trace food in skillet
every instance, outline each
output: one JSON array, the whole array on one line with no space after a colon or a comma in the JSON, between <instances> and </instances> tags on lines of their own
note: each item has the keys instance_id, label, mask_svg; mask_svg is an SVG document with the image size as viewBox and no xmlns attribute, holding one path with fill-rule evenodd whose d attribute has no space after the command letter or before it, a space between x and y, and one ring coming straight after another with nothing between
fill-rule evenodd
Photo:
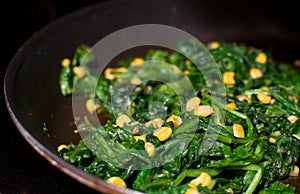
<instances>
[{"instance_id":1,"label":"food in skillet","mask_svg":"<svg viewBox=\"0 0 300 194\"><path fill-rule=\"evenodd\" d=\"M244 45L213 42L207 45L210 52L222 74L222 80L226 90L225 119L223 123L214 122L214 116L218 112L212 104L211 93L202 74L191 61L179 53L160 50L150 50L144 58L137 58L121 61L118 67L106 69L97 82L96 92L89 84L97 80L87 64L78 66L90 48L84 45L78 47L72 60L66 59L62 60L60 83L62 94L66 96L71 94L73 90L74 80L85 89L80 92L87 96L86 107L89 112L97 111L104 112L109 118L105 125L93 126L87 118L77 129L93 131L92 136L98 141L95 145L100 147L107 146L107 142L101 137L104 133L122 148L141 150L146 150L145 155L136 156L140 163L146 164L154 157L159 157L160 152L159 148L174 139L179 141L183 137L191 137L191 141L186 146L184 150L172 160L157 167L138 170L131 170L130 165L132 160L128 158L128 169L120 168L96 156L82 140L77 144L62 145L58 147L59 154L67 161L90 173L105 179L109 183L148 193L253 193L295 193L295 188L279 181L292 176L299 176L299 169L296 164L299 158L300 139L298 98L300 94L300 80L299 73L289 65L273 61L271 54L255 48L250 48ZM112 88L123 72L142 66L144 61L161 60L174 65L189 79L195 89L196 93L194 97L185 100L185 105L183 109L180 105L180 99L175 91L167 84L161 82L149 81L144 82L137 76L130 79L135 88L130 95L130 109L124 114L115 117L111 99L112 93ZM179 44L179 49L187 51L194 49L195 45L191 42ZM145 123L144 127L137 130L135 122ZM93 62L93 56L87 55L86 61ZM168 148L176 150L178 145L170 144ZM191 117L197 117L197 123L190 123L196 120L187 120ZM225 98L224 94L214 94L221 98ZM188 133L192 125L195 132ZM203 147L203 141L210 146ZM210 130L209 136L204 135ZM149 109L156 113L152 115Z\"/></svg>"}]
</instances>

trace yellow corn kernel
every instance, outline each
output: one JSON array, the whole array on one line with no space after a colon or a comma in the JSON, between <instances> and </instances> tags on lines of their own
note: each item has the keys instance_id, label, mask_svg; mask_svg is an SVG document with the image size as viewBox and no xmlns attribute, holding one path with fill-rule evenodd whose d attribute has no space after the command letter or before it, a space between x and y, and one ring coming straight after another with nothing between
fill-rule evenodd
<instances>
[{"instance_id":1,"label":"yellow corn kernel","mask_svg":"<svg viewBox=\"0 0 300 194\"><path fill-rule=\"evenodd\" d=\"M237 105L233 102L229 103L226 105L226 106L231 109L234 110L237 108Z\"/></svg>"},{"instance_id":2,"label":"yellow corn kernel","mask_svg":"<svg viewBox=\"0 0 300 194\"><path fill-rule=\"evenodd\" d=\"M250 71L250 76L254 79L258 79L262 77L263 75L262 71L258 68L252 68Z\"/></svg>"},{"instance_id":3,"label":"yellow corn kernel","mask_svg":"<svg viewBox=\"0 0 300 194\"><path fill-rule=\"evenodd\" d=\"M142 58L134 58L132 62L131 63L132 66L142 66L144 62L144 59Z\"/></svg>"},{"instance_id":4,"label":"yellow corn kernel","mask_svg":"<svg viewBox=\"0 0 300 194\"><path fill-rule=\"evenodd\" d=\"M61 61L61 65L64 67L68 68L69 67L71 63L70 59L66 58L65 58Z\"/></svg>"},{"instance_id":5,"label":"yellow corn kernel","mask_svg":"<svg viewBox=\"0 0 300 194\"><path fill-rule=\"evenodd\" d=\"M273 98L272 100L271 98L270 104L274 104L276 101L277 100Z\"/></svg>"},{"instance_id":6,"label":"yellow corn kernel","mask_svg":"<svg viewBox=\"0 0 300 194\"><path fill-rule=\"evenodd\" d=\"M138 140L142 140L142 141L146 142L146 134L145 134L138 136L134 136L134 137L137 143Z\"/></svg>"},{"instance_id":7,"label":"yellow corn kernel","mask_svg":"<svg viewBox=\"0 0 300 194\"><path fill-rule=\"evenodd\" d=\"M115 75L111 73L113 69L114 68L106 68L104 72L104 76L106 79L110 79L111 80L115 78Z\"/></svg>"},{"instance_id":8,"label":"yellow corn kernel","mask_svg":"<svg viewBox=\"0 0 300 194\"><path fill-rule=\"evenodd\" d=\"M123 73L127 71L127 68L123 67L118 67L120 68L106 68L104 72L104 76L106 79L110 79L111 80L119 77L121 72L122 73Z\"/></svg>"},{"instance_id":9,"label":"yellow corn kernel","mask_svg":"<svg viewBox=\"0 0 300 194\"><path fill-rule=\"evenodd\" d=\"M145 126L148 127L151 125L155 128L158 128L162 126L163 122L164 121L160 118L155 118L157 119L153 119L145 123Z\"/></svg>"},{"instance_id":10,"label":"yellow corn kernel","mask_svg":"<svg viewBox=\"0 0 300 194\"><path fill-rule=\"evenodd\" d=\"M276 131L272 133L271 136L273 136L277 137L281 135L281 132L280 131Z\"/></svg>"},{"instance_id":11,"label":"yellow corn kernel","mask_svg":"<svg viewBox=\"0 0 300 194\"><path fill-rule=\"evenodd\" d=\"M271 137L270 136L269 141L270 143L275 144L276 143L276 139L275 139Z\"/></svg>"},{"instance_id":12,"label":"yellow corn kernel","mask_svg":"<svg viewBox=\"0 0 300 194\"><path fill-rule=\"evenodd\" d=\"M248 96L244 95L238 95L237 97L239 101L244 101L245 99L248 103L249 104L253 103L252 102L251 95L246 95Z\"/></svg>"},{"instance_id":13,"label":"yellow corn kernel","mask_svg":"<svg viewBox=\"0 0 300 194\"><path fill-rule=\"evenodd\" d=\"M85 71L83 67L77 66L73 68L73 71L79 79L84 77L85 75Z\"/></svg>"},{"instance_id":14,"label":"yellow corn kernel","mask_svg":"<svg viewBox=\"0 0 300 194\"><path fill-rule=\"evenodd\" d=\"M185 63L187 67L191 67L191 61L190 60L186 60Z\"/></svg>"},{"instance_id":15,"label":"yellow corn kernel","mask_svg":"<svg viewBox=\"0 0 300 194\"><path fill-rule=\"evenodd\" d=\"M272 99L271 97L262 92L259 92L257 95L258 100L262 103L265 104L270 104Z\"/></svg>"},{"instance_id":16,"label":"yellow corn kernel","mask_svg":"<svg viewBox=\"0 0 300 194\"><path fill-rule=\"evenodd\" d=\"M125 187L126 188L127 187L126 184L122 178L118 177L111 177L107 179L106 182L110 184L112 184L118 186Z\"/></svg>"},{"instance_id":17,"label":"yellow corn kernel","mask_svg":"<svg viewBox=\"0 0 300 194\"><path fill-rule=\"evenodd\" d=\"M223 83L226 84L235 84L236 83L234 78L235 74L234 72L224 72L223 75Z\"/></svg>"},{"instance_id":18,"label":"yellow corn kernel","mask_svg":"<svg viewBox=\"0 0 300 194\"><path fill-rule=\"evenodd\" d=\"M294 98L293 99L296 104L298 103L298 98L294 96Z\"/></svg>"},{"instance_id":19,"label":"yellow corn kernel","mask_svg":"<svg viewBox=\"0 0 300 194\"><path fill-rule=\"evenodd\" d=\"M208 186L210 185L212 180L210 175L207 173L203 172L202 174L201 172L201 175L195 179L192 180L189 184L190 187L196 189L197 189L198 185L200 185L200 184L207 187Z\"/></svg>"},{"instance_id":20,"label":"yellow corn kernel","mask_svg":"<svg viewBox=\"0 0 300 194\"><path fill-rule=\"evenodd\" d=\"M98 109L96 108L100 108L98 107L100 106L95 104L93 99L91 98L87 100L86 103L86 109L91 113L92 113L96 110Z\"/></svg>"},{"instance_id":21,"label":"yellow corn kernel","mask_svg":"<svg viewBox=\"0 0 300 194\"><path fill-rule=\"evenodd\" d=\"M182 123L182 121L181 117L175 115L171 115L166 121L167 122L173 122L173 124L175 128L179 127Z\"/></svg>"},{"instance_id":22,"label":"yellow corn kernel","mask_svg":"<svg viewBox=\"0 0 300 194\"><path fill-rule=\"evenodd\" d=\"M233 126L233 130L234 136L240 138L244 138L245 137L245 133L243 128L242 125L238 124L234 124Z\"/></svg>"},{"instance_id":23,"label":"yellow corn kernel","mask_svg":"<svg viewBox=\"0 0 300 194\"><path fill-rule=\"evenodd\" d=\"M168 139L172 134L172 129L169 127L160 127L160 128L154 131L153 134L155 136L161 141L164 141Z\"/></svg>"},{"instance_id":24,"label":"yellow corn kernel","mask_svg":"<svg viewBox=\"0 0 300 194\"><path fill-rule=\"evenodd\" d=\"M131 104L132 107L135 107L136 105L135 101L134 103L133 101Z\"/></svg>"},{"instance_id":25,"label":"yellow corn kernel","mask_svg":"<svg viewBox=\"0 0 300 194\"><path fill-rule=\"evenodd\" d=\"M201 100L199 97L195 97L191 98L187 101L186 106L186 110L189 112L195 109L200 104Z\"/></svg>"},{"instance_id":26,"label":"yellow corn kernel","mask_svg":"<svg viewBox=\"0 0 300 194\"><path fill-rule=\"evenodd\" d=\"M148 142L146 142L144 147L145 147L146 152L147 150L148 156L148 157L152 157L154 155L155 149L154 145L152 143Z\"/></svg>"},{"instance_id":27,"label":"yellow corn kernel","mask_svg":"<svg viewBox=\"0 0 300 194\"><path fill-rule=\"evenodd\" d=\"M116 125L120 127L124 127L125 122L126 124L130 122L131 120L127 115L123 114L119 116L116 121Z\"/></svg>"},{"instance_id":28,"label":"yellow corn kernel","mask_svg":"<svg viewBox=\"0 0 300 194\"><path fill-rule=\"evenodd\" d=\"M293 124L298 120L298 117L293 115L292 115L288 117L288 119L292 125Z\"/></svg>"},{"instance_id":29,"label":"yellow corn kernel","mask_svg":"<svg viewBox=\"0 0 300 194\"><path fill-rule=\"evenodd\" d=\"M262 52L258 54L255 60L257 60L255 61L261 64L265 64L267 61L267 55L263 52Z\"/></svg>"},{"instance_id":30,"label":"yellow corn kernel","mask_svg":"<svg viewBox=\"0 0 300 194\"><path fill-rule=\"evenodd\" d=\"M208 48L211 49L216 49L220 47L220 43L216 41L212 41L214 42L210 42L208 45Z\"/></svg>"},{"instance_id":31,"label":"yellow corn kernel","mask_svg":"<svg viewBox=\"0 0 300 194\"><path fill-rule=\"evenodd\" d=\"M205 117L210 116L213 112L213 108L211 106L207 105L201 105L197 106L194 110L194 115L199 116Z\"/></svg>"},{"instance_id":32,"label":"yellow corn kernel","mask_svg":"<svg viewBox=\"0 0 300 194\"><path fill-rule=\"evenodd\" d=\"M293 169L292 171L291 169L291 173L290 171L289 176L294 176L292 177L299 176L299 167L295 165Z\"/></svg>"},{"instance_id":33,"label":"yellow corn kernel","mask_svg":"<svg viewBox=\"0 0 300 194\"><path fill-rule=\"evenodd\" d=\"M61 144L61 145L57 147L57 151L59 152L63 150L64 149L68 149L68 146L64 144Z\"/></svg>"},{"instance_id":34,"label":"yellow corn kernel","mask_svg":"<svg viewBox=\"0 0 300 194\"><path fill-rule=\"evenodd\" d=\"M297 104L298 102L298 98L294 96L289 96L289 99L292 100Z\"/></svg>"},{"instance_id":35,"label":"yellow corn kernel","mask_svg":"<svg viewBox=\"0 0 300 194\"><path fill-rule=\"evenodd\" d=\"M200 194L197 189L192 188L188 188L190 189L186 190L185 194Z\"/></svg>"},{"instance_id":36,"label":"yellow corn kernel","mask_svg":"<svg viewBox=\"0 0 300 194\"><path fill-rule=\"evenodd\" d=\"M260 89L265 91L269 91L270 90L269 87L265 86L262 86Z\"/></svg>"},{"instance_id":37,"label":"yellow corn kernel","mask_svg":"<svg viewBox=\"0 0 300 194\"><path fill-rule=\"evenodd\" d=\"M185 73L183 74L187 76L190 75L190 71L186 70L182 73Z\"/></svg>"},{"instance_id":38,"label":"yellow corn kernel","mask_svg":"<svg viewBox=\"0 0 300 194\"><path fill-rule=\"evenodd\" d=\"M127 68L123 67L118 67L120 68L115 68L114 71L115 72L123 73L127 71Z\"/></svg>"},{"instance_id":39,"label":"yellow corn kernel","mask_svg":"<svg viewBox=\"0 0 300 194\"><path fill-rule=\"evenodd\" d=\"M294 61L294 66L298 68L300 67L300 60L298 59Z\"/></svg>"},{"instance_id":40,"label":"yellow corn kernel","mask_svg":"<svg viewBox=\"0 0 300 194\"><path fill-rule=\"evenodd\" d=\"M142 82L142 80L136 77L135 77L131 79L130 83L133 85L140 85Z\"/></svg>"}]
</instances>

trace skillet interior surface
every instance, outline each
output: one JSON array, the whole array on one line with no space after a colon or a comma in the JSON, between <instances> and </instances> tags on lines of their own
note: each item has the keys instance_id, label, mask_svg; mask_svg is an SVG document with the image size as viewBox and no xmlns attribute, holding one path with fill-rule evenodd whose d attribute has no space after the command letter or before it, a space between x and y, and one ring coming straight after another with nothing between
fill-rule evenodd
<instances>
[{"instance_id":1,"label":"skillet interior surface","mask_svg":"<svg viewBox=\"0 0 300 194\"><path fill-rule=\"evenodd\" d=\"M116 188L107 184L102 180L86 173L67 163L57 155L56 149L59 144L78 141L79 137L73 133L74 127L70 124L73 119L71 103L71 98L66 98L61 95L59 88L58 79L60 67L59 62L63 57L71 57L76 47L83 43L92 45L107 35L117 30L137 24L164 24L179 28L191 34L204 43L214 40L241 43L271 50L279 59L290 61L300 57L300 39L298 35L300 31L296 28L290 28L290 24L271 17L261 10L256 10L256 15L253 19L249 11L253 5L244 10L232 8L228 5L226 10L223 5L213 6L213 4L196 1L165 0L145 1L132 0L126 1L110 1L92 6L67 16L48 26L32 36L19 50L10 63L5 80L5 97L10 114L19 131L30 144L36 150L50 162L64 172L81 182L99 191L104 192L114 191L124 193L130 190ZM298 179L291 181L292 185L299 185Z\"/></svg>"}]
</instances>

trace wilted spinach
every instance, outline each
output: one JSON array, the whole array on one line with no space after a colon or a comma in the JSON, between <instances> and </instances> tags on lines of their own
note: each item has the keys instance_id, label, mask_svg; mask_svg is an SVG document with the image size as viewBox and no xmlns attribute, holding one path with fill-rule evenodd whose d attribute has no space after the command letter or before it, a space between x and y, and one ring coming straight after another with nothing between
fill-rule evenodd
<instances>
[{"instance_id":1,"label":"wilted spinach","mask_svg":"<svg viewBox=\"0 0 300 194\"><path fill-rule=\"evenodd\" d=\"M278 181L287 178L296 165L299 158L300 138L299 118L300 114L298 103L298 98L300 94L300 78L299 73L289 65L277 62L272 59L271 53L264 53L261 49L249 48L244 45L221 43L216 46L208 48L224 77L226 72L234 73L234 83L225 85L227 102L235 104L234 108L220 104L227 110L225 123L216 123L208 125L210 121L209 117L199 117L198 121L188 119L193 115L180 107L180 98L167 84L150 81L139 83L131 94L129 103L130 107L127 113L134 120L144 123L154 119L157 114L161 117L175 115L182 117L183 123L178 128L171 122L164 122L162 127L169 127L173 129L172 137L180 143L180 138L188 137L192 139L181 153L172 160L155 168L136 171L131 169L132 159L123 157L123 161L128 161L128 169L122 169L100 159L81 141L78 145L70 144L67 149L60 150L59 154L66 160L82 169L105 179L115 176L121 177L126 183L128 187L148 193L186 193L190 188L190 182L205 172L213 179L208 186L198 185L197 190L202 193L295 193L295 188ZM106 134L118 144L121 150L113 150L117 153L123 149L130 149L141 150L145 149L145 142L150 142L156 149L156 157L160 157L160 146L168 143L168 141L161 141L153 134L154 126L141 126L130 123L122 127L116 126L116 119L113 114L114 110L111 103L112 89L116 79L109 79L102 74L97 82L97 86L93 100L100 110L105 112L110 118L105 126L94 127L89 124L89 129L94 131L94 137L98 142L93 146L105 146L109 148L101 134ZM161 60L174 65L189 78L203 104L210 105L210 91L200 71L184 56L176 52L171 53L160 50L150 50L145 57L145 60ZM72 93L76 75L73 71L74 67L79 65L90 49L86 46L79 46L69 67L62 67L60 77L61 93L67 95ZM88 88L89 82L97 80L91 73L87 73L85 77L76 81L85 87L84 92L88 95L92 90ZM145 165L151 163L151 157L135 154L136 159ZM242 125L245 135L241 138L235 134L234 124ZM192 43L180 44L179 49L187 51L195 49ZM120 62L119 66L129 68L135 59L130 59ZM83 67L86 72L90 72L88 63L94 59L89 55ZM144 140L133 137L146 134ZM172 145L168 145L170 150L177 149ZM264 98L258 97L262 93ZM225 94L219 94L221 98Z\"/></svg>"}]
</instances>

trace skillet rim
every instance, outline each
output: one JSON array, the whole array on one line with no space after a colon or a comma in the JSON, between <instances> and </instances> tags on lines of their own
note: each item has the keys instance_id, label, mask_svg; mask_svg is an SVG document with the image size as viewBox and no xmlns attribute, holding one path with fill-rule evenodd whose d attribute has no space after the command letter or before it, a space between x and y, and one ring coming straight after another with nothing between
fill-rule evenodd
<instances>
[{"instance_id":1,"label":"skillet rim","mask_svg":"<svg viewBox=\"0 0 300 194\"><path fill-rule=\"evenodd\" d=\"M19 120L16 111L13 106L12 99L13 87L11 87L14 79L18 70L22 64L22 60L26 58L26 53L36 44L51 31L57 28L61 28L64 24L70 22L78 17L91 14L102 7L109 6L107 7L112 7L122 1L120 0L115 0L113 1L106 1L90 5L80 9L67 14L56 20L50 23L39 30L33 33L33 35L23 43L16 52L10 61L6 70L4 78L4 98L7 109L10 116L14 124L19 132L29 145L40 155L47 160L50 164L54 166L64 173L71 177L75 180L97 191L105 193L129 193L138 194L142 192L137 191L127 188L119 187L108 183L103 179L92 174L88 173L64 160L37 140L22 124Z\"/></svg>"}]
</instances>

